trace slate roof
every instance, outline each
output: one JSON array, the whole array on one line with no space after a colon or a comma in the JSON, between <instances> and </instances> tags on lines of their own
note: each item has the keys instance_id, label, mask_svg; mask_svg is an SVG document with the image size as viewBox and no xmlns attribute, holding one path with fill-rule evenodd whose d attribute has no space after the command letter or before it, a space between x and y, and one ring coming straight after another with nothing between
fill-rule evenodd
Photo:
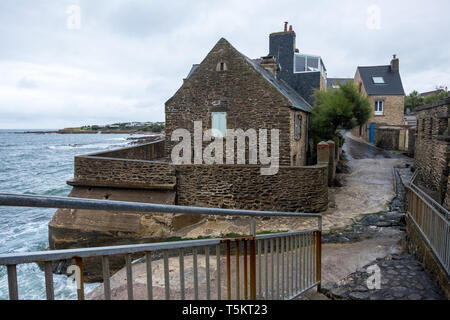
<instances>
[{"instance_id":1,"label":"slate roof","mask_svg":"<svg viewBox=\"0 0 450 320\"><path fill-rule=\"evenodd\" d=\"M227 40L228 45L232 48L239 54L258 72L278 90L282 95L288 99L291 105L289 106L295 109L301 110L308 113L312 113L312 106L299 94L286 83L282 80L275 77L268 71L263 68L260 64L263 59L250 59L230 45ZM194 64L186 78L186 79L190 77L194 71L198 68L199 64ZM223 37L220 41L226 41Z\"/></svg>"},{"instance_id":2,"label":"slate roof","mask_svg":"<svg viewBox=\"0 0 450 320\"><path fill-rule=\"evenodd\" d=\"M331 87L336 84L344 84L349 81L353 82L355 80L352 78L327 78L327 87Z\"/></svg>"},{"instance_id":3,"label":"slate roof","mask_svg":"<svg viewBox=\"0 0 450 320\"><path fill-rule=\"evenodd\" d=\"M258 63L258 59L253 60L240 53L255 70L257 71L278 90L282 94L290 101L291 107L310 113L312 112L312 106L299 94L293 89L284 81L273 76L270 72L266 70Z\"/></svg>"},{"instance_id":4,"label":"slate roof","mask_svg":"<svg viewBox=\"0 0 450 320\"><path fill-rule=\"evenodd\" d=\"M368 95L405 95L399 71L391 71L390 65L385 66L381 66L359 67L358 68L364 87ZM383 77L385 81L385 84L374 84L372 77Z\"/></svg>"},{"instance_id":5,"label":"slate roof","mask_svg":"<svg viewBox=\"0 0 450 320\"><path fill-rule=\"evenodd\" d=\"M186 78L187 79L191 76L194 71L198 68L199 64L193 64L193 65Z\"/></svg>"}]
</instances>

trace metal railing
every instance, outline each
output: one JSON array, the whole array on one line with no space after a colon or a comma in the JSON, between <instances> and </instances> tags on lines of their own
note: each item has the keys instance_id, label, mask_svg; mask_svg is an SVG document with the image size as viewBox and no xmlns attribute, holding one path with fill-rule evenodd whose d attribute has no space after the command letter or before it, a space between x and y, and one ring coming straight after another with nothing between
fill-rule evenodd
<instances>
[{"instance_id":1,"label":"metal railing","mask_svg":"<svg viewBox=\"0 0 450 320\"><path fill-rule=\"evenodd\" d=\"M161 263L163 267L164 299L272 299L293 299L310 289L321 284L321 243L322 215L315 214L208 208L74 198L0 194L0 206L7 206L107 210L120 212L172 213L251 217L251 235L243 237L195 240L89 248L6 254L0 254L0 266L7 266L9 298L13 300L19 299L18 288L17 265L28 263L42 263L44 268L46 291L46 298L50 300L55 298L53 282L53 263L61 261L73 261L80 274L77 296L81 301L85 298L83 272L83 260L95 257L101 258L103 282L102 298L109 300L112 296L110 265L109 257L124 256L126 273L128 299L135 299L133 276L132 257L138 255L145 256L146 282L147 299L155 299L152 263ZM317 218L317 229L295 232L255 235L256 223L255 217L274 217ZM178 285L171 282L170 267L176 262L179 268ZM192 272L185 273L185 259L192 259ZM204 268L199 268L201 258L204 262ZM193 290L187 290L187 285L192 285ZM192 279L186 279L188 274L192 275Z\"/></svg>"},{"instance_id":2,"label":"metal railing","mask_svg":"<svg viewBox=\"0 0 450 320\"><path fill-rule=\"evenodd\" d=\"M442 266L446 271L449 276L450 274L450 218L449 211L447 210L423 191L414 183L417 176L417 171L408 186L408 204L407 213L438 260Z\"/></svg>"}]
</instances>

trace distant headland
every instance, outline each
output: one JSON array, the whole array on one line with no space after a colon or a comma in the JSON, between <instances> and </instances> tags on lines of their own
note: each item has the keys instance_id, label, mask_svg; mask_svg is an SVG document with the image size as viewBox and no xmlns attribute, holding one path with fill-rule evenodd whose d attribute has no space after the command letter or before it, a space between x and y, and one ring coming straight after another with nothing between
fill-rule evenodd
<instances>
[{"instance_id":1,"label":"distant headland","mask_svg":"<svg viewBox=\"0 0 450 320\"><path fill-rule=\"evenodd\" d=\"M35 134L46 134L50 133L65 134L135 134L139 133L143 134L154 133L160 133L164 130L165 126L164 122L125 122L121 123L117 123L103 126L99 125L88 125L79 127L67 128L57 130L49 131L28 131L18 132L16 133Z\"/></svg>"}]
</instances>

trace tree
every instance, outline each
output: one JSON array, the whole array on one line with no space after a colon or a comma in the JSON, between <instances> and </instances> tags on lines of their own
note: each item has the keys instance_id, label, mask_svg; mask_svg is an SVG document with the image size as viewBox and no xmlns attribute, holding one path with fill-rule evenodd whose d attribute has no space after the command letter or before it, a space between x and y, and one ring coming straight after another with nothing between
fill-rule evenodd
<instances>
[{"instance_id":1,"label":"tree","mask_svg":"<svg viewBox=\"0 0 450 320\"><path fill-rule=\"evenodd\" d=\"M350 80L344 84L341 84L339 88L347 99L353 106L353 114L356 120L357 125L360 126L366 123L370 117L372 111L371 107L370 102L366 97L360 94L356 86Z\"/></svg>"},{"instance_id":2,"label":"tree","mask_svg":"<svg viewBox=\"0 0 450 320\"><path fill-rule=\"evenodd\" d=\"M443 100L448 98L449 96L448 92L446 87L441 86L436 88L436 92L435 92L424 97L422 96L415 90L409 95L405 99L405 111L409 108L412 112L418 107L425 105L431 104L435 102Z\"/></svg>"},{"instance_id":3,"label":"tree","mask_svg":"<svg viewBox=\"0 0 450 320\"><path fill-rule=\"evenodd\" d=\"M425 97L424 102L425 106L427 104L429 104L446 99L447 97L448 99L448 94L447 90L439 89L439 91L435 93L429 95Z\"/></svg>"},{"instance_id":4,"label":"tree","mask_svg":"<svg viewBox=\"0 0 450 320\"><path fill-rule=\"evenodd\" d=\"M369 100L358 92L358 90L352 82L348 82L340 85L336 90L324 91L315 90L314 97L315 101L311 117L311 127L310 125L311 134L315 144L323 140L335 139L338 135L336 131L340 128L348 130L352 129L357 126L366 123L370 117L372 112Z\"/></svg>"},{"instance_id":5,"label":"tree","mask_svg":"<svg viewBox=\"0 0 450 320\"><path fill-rule=\"evenodd\" d=\"M410 95L405 98L405 112L408 108L412 111L416 108L425 104L424 99L415 89Z\"/></svg>"}]
</instances>

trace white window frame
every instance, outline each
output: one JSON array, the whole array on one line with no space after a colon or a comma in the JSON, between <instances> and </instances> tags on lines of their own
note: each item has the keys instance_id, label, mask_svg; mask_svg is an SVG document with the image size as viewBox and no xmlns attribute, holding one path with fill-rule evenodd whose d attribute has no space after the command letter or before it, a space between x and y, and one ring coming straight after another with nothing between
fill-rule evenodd
<instances>
[{"instance_id":1,"label":"white window frame","mask_svg":"<svg viewBox=\"0 0 450 320\"><path fill-rule=\"evenodd\" d=\"M376 99L378 100L375 100L374 113L375 116L379 116L384 115L384 100L380 99Z\"/></svg>"},{"instance_id":2,"label":"white window frame","mask_svg":"<svg viewBox=\"0 0 450 320\"><path fill-rule=\"evenodd\" d=\"M215 137L222 138L226 136L227 124L227 113L225 112L212 112L211 115L211 129L215 129L217 130L212 130L212 137ZM220 123L220 119L219 119L215 121L215 117L220 117L223 121L223 123ZM219 120L219 124L217 127L218 122Z\"/></svg>"}]
</instances>

